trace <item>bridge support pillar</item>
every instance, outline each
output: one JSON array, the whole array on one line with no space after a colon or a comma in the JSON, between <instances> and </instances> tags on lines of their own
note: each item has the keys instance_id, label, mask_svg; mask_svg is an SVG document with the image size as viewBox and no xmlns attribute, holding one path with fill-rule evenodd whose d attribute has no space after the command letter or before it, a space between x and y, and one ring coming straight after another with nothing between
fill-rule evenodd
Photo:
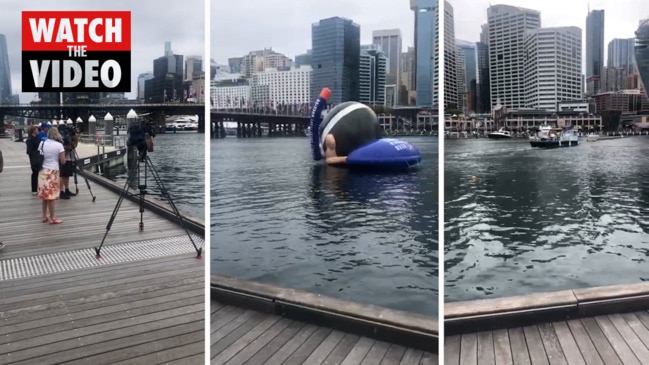
<instances>
[{"instance_id":1,"label":"bridge support pillar","mask_svg":"<svg viewBox=\"0 0 649 365\"><path fill-rule=\"evenodd\" d=\"M4 137L5 135L5 121L4 123L5 115L2 113L0 113L0 137Z\"/></svg>"},{"instance_id":2,"label":"bridge support pillar","mask_svg":"<svg viewBox=\"0 0 649 365\"><path fill-rule=\"evenodd\" d=\"M236 122L237 124L237 136L238 138L242 138L242 127L240 122Z\"/></svg>"}]
</instances>

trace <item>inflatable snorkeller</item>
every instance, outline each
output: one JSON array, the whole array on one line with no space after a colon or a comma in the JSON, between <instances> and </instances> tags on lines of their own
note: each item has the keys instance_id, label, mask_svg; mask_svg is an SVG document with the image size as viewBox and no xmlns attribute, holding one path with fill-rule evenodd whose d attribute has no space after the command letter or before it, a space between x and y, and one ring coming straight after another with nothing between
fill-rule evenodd
<instances>
[{"instance_id":1,"label":"inflatable snorkeller","mask_svg":"<svg viewBox=\"0 0 649 365\"><path fill-rule=\"evenodd\" d=\"M421 155L418 149L407 142L389 138L382 138L383 132L375 112L364 104L356 102L347 102L337 105L328 112L323 120L322 113L326 106L331 93L328 88L324 88L316 101L312 110L310 122L310 141L313 160L318 161L324 158L329 165L342 165L352 167L363 167L377 170L386 169L408 169L418 166L421 161Z\"/></svg>"}]
</instances>

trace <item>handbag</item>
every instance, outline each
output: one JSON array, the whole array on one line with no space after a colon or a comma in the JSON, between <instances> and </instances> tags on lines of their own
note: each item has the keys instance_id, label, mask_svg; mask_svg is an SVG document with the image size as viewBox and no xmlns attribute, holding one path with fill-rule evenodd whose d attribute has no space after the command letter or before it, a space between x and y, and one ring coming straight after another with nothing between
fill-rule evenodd
<instances>
[{"instance_id":1,"label":"handbag","mask_svg":"<svg viewBox=\"0 0 649 365\"><path fill-rule=\"evenodd\" d=\"M43 165L44 159L44 154L43 149L44 141L42 141L37 149L31 151L30 158L30 163L33 170L41 170Z\"/></svg>"}]
</instances>

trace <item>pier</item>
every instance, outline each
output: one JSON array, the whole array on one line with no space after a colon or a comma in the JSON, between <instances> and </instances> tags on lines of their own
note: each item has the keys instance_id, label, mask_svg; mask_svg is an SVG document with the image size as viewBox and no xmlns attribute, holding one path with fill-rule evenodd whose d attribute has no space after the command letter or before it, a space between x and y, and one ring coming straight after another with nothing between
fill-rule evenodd
<instances>
[{"instance_id":1,"label":"pier","mask_svg":"<svg viewBox=\"0 0 649 365\"><path fill-rule=\"evenodd\" d=\"M196 364L204 362L204 308L204 261L196 258L196 252L184 230L172 220L167 203L152 200L146 203L143 231L139 231L139 205L125 199L107 238L100 259L96 258L94 247L98 246L106 230L106 226L117 201L119 185L88 172L91 188L96 198L94 204L82 176L78 177L79 196L56 202L56 216L63 220L62 224L52 225L41 222L41 201L30 193L29 181L31 172L24 144L0 138L5 170L0 174L0 238L5 245L0 254L0 364L83 364L142 363ZM189 222L192 236L197 245L204 246L204 223L196 218L183 216ZM90 146L90 151L78 150L82 159L97 160L95 146ZM75 192L74 181L70 178L70 190Z\"/></svg>"},{"instance_id":2,"label":"pier","mask_svg":"<svg viewBox=\"0 0 649 365\"><path fill-rule=\"evenodd\" d=\"M445 304L445 364L649 364L649 283L642 283L580 289L513 297L450 303Z\"/></svg>"},{"instance_id":3,"label":"pier","mask_svg":"<svg viewBox=\"0 0 649 365\"><path fill-rule=\"evenodd\" d=\"M297 290L280 288L265 284L244 281L227 277L211 275L211 364L343 364L347 365L364 364L398 364L427 365L438 364L438 323L436 319L421 315L340 300Z\"/></svg>"}]
</instances>

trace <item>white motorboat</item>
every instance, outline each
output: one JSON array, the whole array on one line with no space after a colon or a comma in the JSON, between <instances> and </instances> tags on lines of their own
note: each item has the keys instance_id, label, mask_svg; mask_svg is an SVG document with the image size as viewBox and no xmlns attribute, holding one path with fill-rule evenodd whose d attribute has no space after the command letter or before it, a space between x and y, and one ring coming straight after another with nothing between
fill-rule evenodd
<instances>
[{"instance_id":1,"label":"white motorboat","mask_svg":"<svg viewBox=\"0 0 649 365\"><path fill-rule=\"evenodd\" d=\"M512 135L510 131L507 131L502 128L501 129L495 132L492 132L488 134L488 138L493 139L511 139L512 137Z\"/></svg>"},{"instance_id":2,"label":"white motorboat","mask_svg":"<svg viewBox=\"0 0 649 365\"><path fill-rule=\"evenodd\" d=\"M547 125L542 125L536 136L530 137L530 143L532 147L547 148L579 146L579 137L577 132L571 128L554 128Z\"/></svg>"}]
</instances>

